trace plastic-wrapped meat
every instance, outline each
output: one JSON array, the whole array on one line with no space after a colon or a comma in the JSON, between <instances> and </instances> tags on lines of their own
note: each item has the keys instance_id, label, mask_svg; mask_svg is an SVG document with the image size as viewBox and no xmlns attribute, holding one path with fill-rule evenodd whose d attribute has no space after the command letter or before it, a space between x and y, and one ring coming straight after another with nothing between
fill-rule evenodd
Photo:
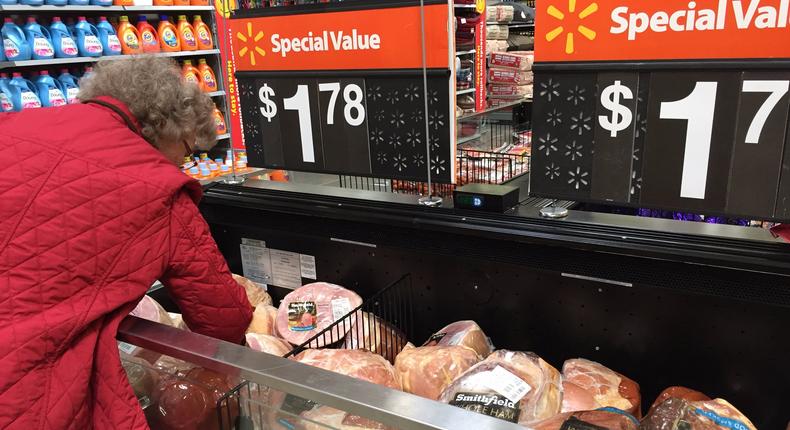
<instances>
[{"instance_id":1,"label":"plastic-wrapped meat","mask_svg":"<svg viewBox=\"0 0 790 430\"><path fill-rule=\"evenodd\" d=\"M329 407L321 406L306 412L300 416L308 421L304 422L301 428L305 430L325 430L329 428L340 430L358 430L362 429L385 430L390 430L391 428L371 420L350 419L346 412Z\"/></svg>"},{"instance_id":2,"label":"plastic-wrapped meat","mask_svg":"<svg viewBox=\"0 0 790 430\"><path fill-rule=\"evenodd\" d=\"M398 329L375 315L358 310L352 318L351 327L343 342L342 348L347 349L365 349L383 356L392 363L398 354L403 348L407 342L406 336Z\"/></svg>"},{"instance_id":3,"label":"plastic-wrapped meat","mask_svg":"<svg viewBox=\"0 0 790 430\"><path fill-rule=\"evenodd\" d=\"M275 326L278 309L270 305L261 305L256 307L250 324L247 330L247 333L252 333L270 335L276 335L276 330Z\"/></svg>"},{"instance_id":4,"label":"plastic-wrapped meat","mask_svg":"<svg viewBox=\"0 0 790 430\"><path fill-rule=\"evenodd\" d=\"M352 311L362 304L362 298L352 291L336 285L320 282L303 286L286 295L282 301L278 311L276 322L277 334L294 345L301 345L336 321ZM321 336L309 345L310 348L319 348L343 339L350 328L350 324L346 325L339 324L333 328L327 336Z\"/></svg>"},{"instance_id":5,"label":"plastic-wrapped meat","mask_svg":"<svg viewBox=\"0 0 790 430\"><path fill-rule=\"evenodd\" d=\"M579 411L562 413L548 419L535 423L531 424L531 428L535 430L567 430L571 429L586 430L639 430L639 421L634 417L626 412L613 408L608 408L604 410Z\"/></svg>"},{"instance_id":6,"label":"plastic-wrapped meat","mask_svg":"<svg viewBox=\"0 0 790 430\"><path fill-rule=\"evenodd\" d=\"M187 331L191 331L190 330L187 326L183 320L182 314L178 313L167 312L173 322L173 326L176 328Z\"/></svg>"},{"instance_id":7,"label":"plastic-wrapped meat","mask_svg":"<svg viewBox=\"0 0 790 430\"><path fill-rule=\"evenodd\" d=\"M560 376L557 370L533 353L498 350L483 361L469 369L444 390L440 397L440 401L469 410L523 425L546 419L559 413L561 405Z\"/></svg>"},{"instance_id":8,"label":"plastic-wrapped meat","mask_svg":"<svg viewBox=\"0 0 790 430\"><path fill-rule=\"evenodd\" d=\"M254 350L282 357L289 353L292 348L288 343L281 339L271 335L252 333L246 333L246 340L247 346Z\"/></svg>"},{"instance_id":9,"label":"plastic-wrapped meat","mask_svg":"<svg viewBox=\"0 0 790 430\"><path fill-rule=\"evenodd\" d=\"M156 390L155 397L156 406L153 410L153 415L149 415L154 421L152 428L167 430L219 430L220 426L216 406L221 397L232 389L235 385L228 376L203 368L194 368L188 372L185 377L171 377L162 380ZM229 401L227 408L222 409L222 428L230 428L231 424L239 414L238 402Z\"/></svg>"},{"instance_id":10,"label":"plastic-wrapped meat","mask_svg":"<svg viewBox=\"0 0 790 430\"><path fill-rule=\"evenodd\" d=\"M263 305L272 305L272 300L268 293L256 283L240 275L232 274L235 281L245 289L248 300L253 307L257 307Z\"/></svg>"},{"instance_id":11,"label":"plastic-wrapped meat","mask_svg":"<svg viewBox=\"0 0 790 430\"><path fill-rule=\"evenodd\" d=\"M137 305L130 313L130 315L145 319L170 326L175 327L175 325L168 313L158 302L146 294Z\"/></svg>"},{"instance_id":12,"label":"plastic-wrapped meat","mask_svg":"<svg viewBox=\"0 0 790 430\"><path fill-rule=\"evenodd\" d=\"M152 403L152 393L158 382L158 373L144 360L121 352L121 363L136 397L141 407L145 409Z\"/></svg>"},{"instance_id":13,"label":"plastic-wrapped meat","mask_svg":"<svg viewBox=\"0 0 790 430\"><path fill-rule=\"evenodd\" d=\"M647 416L642 421L640 430L757 430L753 423L733 406L723 399L718 399L707 401L690 401L675 397L670 397L659 405Z\"/></svg>"},{"instance_id":14,"label":"plastic-wrapped meat","mask_svg":"<svg viewBox=\"0 0 790 430\"><path fill-rule=\"evenodd\" d=\"M398 355L395 361L395 367L404 391L434 400L438 399L444 389L459 376L481 360L478 354L473 350L463 346L428 346L419 348L407 347Z\"/></svg>"},{"instance_id":15,"label":"plastic-wrapped meat","mask_svg":"<svg viewBox=\"0 0 790 430\"><path fill-rule=\"evenodd\" d=\"M648 414L652 412L655 408L669 398L678 398L690 401L704 401L711 400L708 396L698 391L684 387L674 386L666 389L659 394L651 406Z\"/></svg>"},{"instance_id":16,"label":"plastic-wrapped meat","mask_svg":"<svg viewBox=\"0 0 790 430\"><path fill-rule=\"evenodd\" d=\"M477 323L473 321L459 321L448 325L434 334L429 339L423 346L465 346L470 348L477 352L483 358L487 357L493 350L493 348L487 337Z\"/></svg>"},{"instance_id":17,"label":"plastic-wrapped meat","mask_svg":"<svg viewBox=\"0 0 790 430\"><path fill-rule=\"evenodd\" d=\"M589 397L581 392L588 392L600 407L614 407L626 411L639 418L641 417L640 408L640 398L639 385L630 379L605 367L599 363L584 359L571 359L564 363L562 372L563 380L563 387L568 391L563 397L563 412L570 412L578 410L586 410L595 405L587 405Z\"/></svg>"}]
</instances>

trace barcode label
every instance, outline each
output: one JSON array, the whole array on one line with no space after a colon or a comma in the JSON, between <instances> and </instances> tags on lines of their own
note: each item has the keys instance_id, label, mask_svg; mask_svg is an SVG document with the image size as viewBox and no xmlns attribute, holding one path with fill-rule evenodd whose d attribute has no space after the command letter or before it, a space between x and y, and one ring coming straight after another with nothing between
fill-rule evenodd
<instances>
[{"instance_id":1,"label":"barcode label","mask_svg":"<svg viewBox=\"0 0 790 430\"><path fill-rule=\"evenodd\" d=\"M133 345L123 342L118 342L118 349L125 353L131 355L138 348L134 345Z\"/></svg>"},{"instance_id":2,"label":"barcode label","mask_svg":"<svg viewBox=\"0 0 790 430\"><path fill-rule=\"evenodd\" d=\"M497 366L489 373L486 384L491 389L515 403L519 402L528 392L532 389L530 385L517 376L500 366Z\"/></svg>"},{"instance_id":3,"label":"barcode label","mask_svg":"<svg viewBox=\"0 0 790 430\"><path fill-rule=\"evenodd\" d=\"M346 315L351 311L351 305L349 299L344 297L332 300L331 304L333 315L333 321L337 321Z\"/></svg>"}]
</instances>

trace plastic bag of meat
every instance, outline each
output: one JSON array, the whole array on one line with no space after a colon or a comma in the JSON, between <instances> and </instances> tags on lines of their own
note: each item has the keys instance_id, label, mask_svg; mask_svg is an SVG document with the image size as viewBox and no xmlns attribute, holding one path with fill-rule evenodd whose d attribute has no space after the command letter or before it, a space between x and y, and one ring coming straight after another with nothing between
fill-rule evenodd
<instances>
[{"instance_id":1,"label":"plastic bag of meat","mask_svg":"<svg viewBox=\"0 0 790 430\"><path fill-rule=\"evenodd\" d=\"M121 363L127 376L129 383L132 388L141 408L145 409L153 403L151 399L154 388L158 385L159 375L145 360L121 352Z\"/></svg>"},{"instance_id":2,"label":"plastic bag of meat","mask_svg":"<svg viewBox=\"0 0 790 430\"><path fill-rule=\"evenodd\" d=\"M756 430L754 424L745 416L733 406L723 399L718 399L707 401L690 401L675 397L670 397L659 405L647 416L642 421L640 430L685 430L689 429L698 430Z\"/></svg>"},{"instance_id":3,"label":"plastic bag of meat","mask_svg":"<svg viewBox=\"0 0 790 430\"><path fill-rule=\"evenodd\" d=\"M343 342L342 348L347 349L365 349L382 356L391 362L394 362L395 358L407 343L406 337L400 330L378 317L372 314L358 310L351 319L351 327Z\"/></svg>"},{"instance_id":4,"label":"plastic bag of meat","mask_svg":"<svg viewBox=\"0 0 790 430\"><path fill-rule=\"evenodd\" d=\"M239 414L238 402L229 401L227 408L222 408L222 426L219 421L216 406L219 399L236 385L228 376L203 368L194 368L183 377L172 377L161 380L156 389L154 395L156 406L148 417L153 421L150 427L165 430L183 430L187 429L202 430L218 430L222 428L231 428L231 424Z\"/></svg>"},{"instance_id":5,"label":"plastic bag of meat","mask_svg":"<svg viewBox=\"0 0 790 430\"><path fill-rule=\"evenodd\" d=\"M300 418L310 421L303 422L302 430L325 430L329 428L341 430L359 430L363 429L384 430L392 429L372 420L364 419L350 419L346 412L329 407L322 406L303 413Z\"/></svg>"},{"instance_id":6,"label":"plastic bag of meat","mask_svg":"<svg viewBox=\"0 0 790 430\"><path fill-rule=\"evenodd\" d=\"M278 309L270 305L261 305L256 307L250 324L247 330L247 333L252 333L270 335L276 335L276 330L275 325Z\"/></svg>"},{"instance_id":7,"label":"plastic bag of meat","mask_svg":"<svg viewBox=\"0 0 790 430\"><path fill-rule=\"evenodd\" d=\"M256 307L263 305L272 305L272 300L268 293L256 283L240 275L232 274L235 281L245 289L246 294L251 306Z\"/></svg>"},{"instance_id":8,"label":"plastic bag of meat","mask_svg":"<svg viewBox=\"0 0 790 430\"><path fill-rule=\"evenodd\" d=\"M478 354L472 349L462 346L427 346L416 348L404 348L395 360L395 367L404 391L437 401L443 390L459 376L481 360Z\"/></svg>"},{"instance_id":9,"label":"plastic bag of meat","mask_svg":"<svg viewBox=\"0 0 790 430\"><path fill-rule=\"evenodd\" d=\"M566 430L570 429L587 430L639 430L639 422L636 418L624 411L614 408L605 408L600 410L569 412L563 413L542 421L531 424L531 428L535 430Z\"/></svg>"},{"instance_id":10,"label":"plastic bag of meat","mask_svg":"<svg viewBox=\"0 0 790 430\"><path fill-rule=\"evenodd\" d=\"M287 295L282 301L278 311L276 322L277 334L294 345L301 345L336 321L352 311L362 304L362 298L354 292L339 286L327 283L319 282L300 287ZM308 346L311 348L321 348L332 342L343 340L351 325L340 325L333 328L331 335L323 336L317 339Z\"/></svg>"},{"instance_id":11,"label":"plastic bag of meat","mask_svg":"<svg viewBox=\"0 0 790 430\"><path fill-rule=\"evenodd\" d=\"M442 392L440 401L469 410L522 425L527 425L533 422L546 419L559 413L561 408L560 375L557 370L533 353L498 350L483 361L469 369Z\"/></svg>"},{"instance_id":12,"label":"plastic bag of meat","mask_svg":"<svg viewBox=\"0 0 790 430\"><path fill-rule=\"evenodd\" d=\"M187 331L191 331L190 330L187 326L183 320L182 314L178 313L167 312L173 322L173 326L176 328Z\"/></svg>"},{"instance_id":13,"label":"plastic bag of meat","mask_svg":"<svg viewBox=\"0 0 790 430\"><path fill-rule=\"evenodd\" d=\"M170 326L175 327L175 325L168 313L158 302L146 294L130 313L130 315L156 322Z\"/></svg>"},{"instance_id":14,"label":"plastic bag of meat","mask_svg":"<svg viewBox=\"0 0 790 430\"><path fill-rule=\"evenodd\" d=\"M247 346L254 350L282 357L289 353L292 349L290 344L279 338L271 335L254 333L246 333L246 342Z\"/></svg>"},{"instance_id":15,"label":"plastic bag of meat","mask_svg":"<svg viewBox=\"0 0 790 430\"><path fill-rule=\"evenodd\" d=\"M655 409L658 406L666 400L670 398L678 398L690 401L706 401L711 400L708 396L698 391L684 387L674 386L666 389L659 394L651 406L649 410L648 414L652 413Z\"/></svg>"},{"instance_id":16,"label":"plastic bag of meat","mask_svg":"<svg viewBox=\"0 0 790 430\"><path fill-rule=\"evenodd\" d=\"M423 346L465 346L474 350L483 358L487 357L494 349L488 338L476 322L475 321L459 321L448 325L434 334L429 339Z\"/></svg>"},{"instance_id":17,"label":"plastic bag of meat","mask_svg":"<svg viewBox=\"0 0 790 430\"><path fill-rule=\"evenodd\" d=\"M581 410L589 410L601 407L614 407L628 412L641 419L640 396L639 385L632 380L607 368L599 363L584 359L570 359L565 362L562 369L563 383L563 412L571 412Z\"/></svg>"}]
</instances>

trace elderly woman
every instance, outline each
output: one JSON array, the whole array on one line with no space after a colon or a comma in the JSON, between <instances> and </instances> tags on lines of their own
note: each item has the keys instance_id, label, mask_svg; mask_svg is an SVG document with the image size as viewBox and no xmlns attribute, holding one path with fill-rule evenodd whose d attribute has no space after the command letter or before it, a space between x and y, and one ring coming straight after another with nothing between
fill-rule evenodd
<instances>
[{"instance_id":1,"label":"elderly woman","mask_svg":"<svg viewBox=\"0 0 790 430\"><path fill-rule=\"evenodd\" d=\"M182 173L176 165L198 145L211 146L215 140L211 100L194 85L183 83L173 61L146 57L98 63L94 75L83 82L79 97L82 103L61 107L0 114L0 156L3 166L0 178L0 429L147 429L146 422L121 366L115 338L119 323L135 306L155 280L161 280L182 311L185 322L194 332L240 343L253 311L242 288L234 281L196 205L202 194L199 184Z\"/></svg>"}]
</instances>

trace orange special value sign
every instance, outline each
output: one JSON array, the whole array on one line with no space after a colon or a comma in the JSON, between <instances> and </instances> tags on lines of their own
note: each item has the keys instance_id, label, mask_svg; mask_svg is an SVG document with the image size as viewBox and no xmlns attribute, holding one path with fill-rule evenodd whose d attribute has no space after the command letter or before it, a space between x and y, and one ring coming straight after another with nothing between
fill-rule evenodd
<instances>
[{"instance_id":1,"label":"orange special value sign","mask_svg":"<svg viewBox=\"0 0 790 430\"><path fill-rule=\"evenodd\" d=\"M759 59L790 58L790 0L544 0L537 3L535 49L535 61L546 62L672 60Z\"/></svg>"},{"instance_id":2,"label":"orange special value sign","mask_svg":"<svg viewBox=\"0 0 790 430\"><path fill-rule=\"evenodd\" d=\"M291 71L381 69L412 69L423 68L420 14L419 6L398 7L330 12L325 11L309 13L247 18L236 18L231 21L230 30L233 40L237 71ZM426 68L450 68L449 9L447 3L425 5Z\"/></svg>"}]
</instances>

